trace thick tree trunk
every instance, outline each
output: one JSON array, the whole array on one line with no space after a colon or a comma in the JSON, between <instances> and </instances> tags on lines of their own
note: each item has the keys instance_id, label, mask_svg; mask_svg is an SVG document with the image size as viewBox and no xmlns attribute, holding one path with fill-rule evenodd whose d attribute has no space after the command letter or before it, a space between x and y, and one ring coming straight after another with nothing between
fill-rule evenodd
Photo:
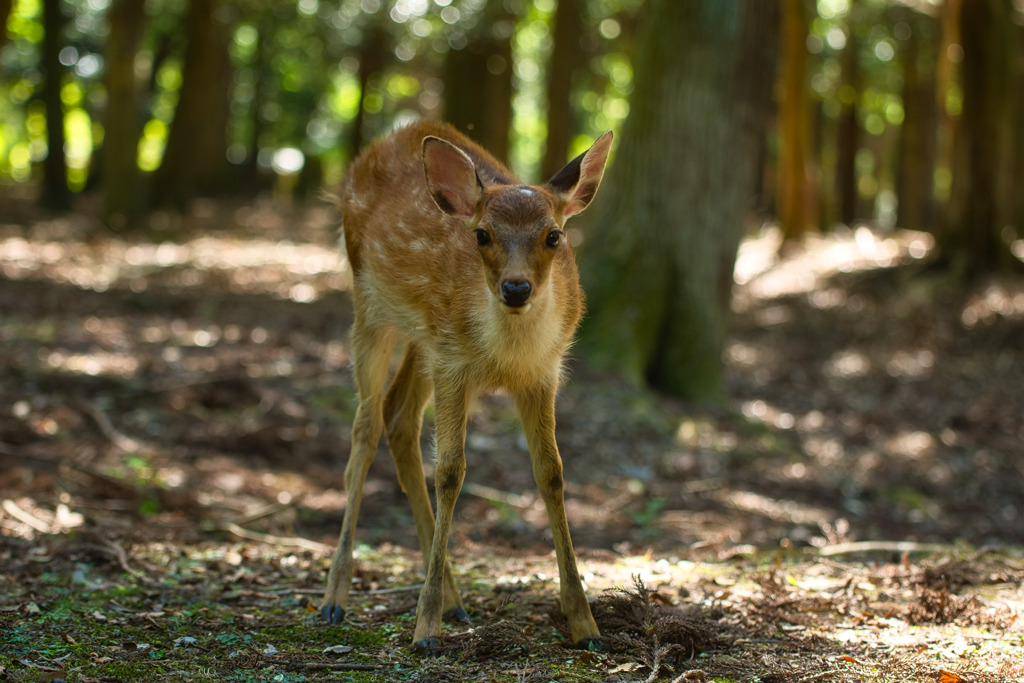
<instances>
[{"instance_id":1,"label":"thick tree trunk","mask_svg":"<svg viewBox=\"0 0 1024 683\"><path fill-rule=\"evenodd\" d=\"M806 42L809 27L804 0L785 0L782 4L782 28L780 52L780 86L781 98L779 103L778 124L779 147L776 184L777 190L776 214L786 239L796 239L816 228L817 207L816 202L817 195L810 153L813 129L809 92L808 57Z\"/></svg>"},{"instance_id":2,"label":"thick tree trunk","mask_svg":"<svg viewBox=\"0 0 1024 683\"><path fill-rule=\"evenodd\" d=\"M43 11L44 38L42 52L44 79L42 94L45 110L47 141L47 155L43 163L43 178L39 201L42 206L60 210L70 209L71 195L67 182L67 168L64 148L65 144L64 117L61 93L64 68L60 61L60 52L63 47L62 33L67 20L61 12L61 0L44 0Z\"/></svg>"},{"instance_id":3,"label":"thick tree trunk","mask_svg":"<svg viewBox=\"0 0 1024 683\"><path fill-rule=\"evenodd\" d=\"M778 4L754 0L718 0L706 3L652 0L636 64L631 111L622 131L617 155L592 214L596 221L582 246L580 261L591 310L580 341L585 352L596 365L622 372L673 394L697 400L718 400L722 393L722 364L735 256L756 185L773 80L778 17Z\"/></svg>"},{"instance_id":4,"label":"thick tree trunk","mask_svg":"<svg viewBox=\"0 0 1024 683\"><path fill-rule=\"evenodd\" d=\"M228 50L229 30L216 11L221 5L220 0L192 0L186 21L187 43L184 60L182 84L163 159L154 179L154 196L157 204L181 208L195 197L221 194L228 189L226 156L231 67Z\"/></svg>"},{"instance_id":5,"label":"thick tree trunk","mask_svg":"<svg viewBox=\"0 0 1024 683\"><path fill-rule=\"evenodd\" d=\"M1015 261L1001 233L1011 213L1008 198L1020 190L1010 187L1010 158L1013 146L1006 143L1014 139L1016 131L1011 116L1009 88L1011 31L1010 26L1011 0L963 0L960 17L961 43L963 47L962 77L963 89L963 112L954 142L953 187L944 228L939 236L939 245L946 260L958 271L971 276L1008 266Z\"/></svg>"},{"instance_id":6,"label":"thick tree trunk","mask_svg":"<svg viewBox=\"0 0 1024 683\"><path fill-rule=\"evenodd\" d=\"M581 8L580 0L558 0L554 21L552 54L548 65L547 90L547 130L545 150L541 165L541 177L545 179L552 177L564 166L569 153L570 142L573 131L573 120L571 103L572 79L581 53L580 40Z\"/></svg>"},{"instance_id":7,"label":"thick tree trunk","mask_svg":"<svg viewBox=\"0 0 1024 683\"><path fill-rule=\"evenodd\" d=\"M936 160L936 138L937 116L934 94L937 88L935 71L936 55L936 22L934 18L907 8L900 8L896 17L909 27L910 33L905 42L902 56L904 117L899 146L899 166L897 180L897 223L900 227L917 230L931 230L934 216L933 177Z\"/></svg>"},{"instance_id":8,"label":"thick tree trunk","mask_svg":"<svg viewBox=\"0 0 1024 683\"><path fill-rule=\"evenodd\" d=\"M109 32L105 48L107 104L104 120L103 157L102 171L103 179L103 215L108 225L117 228L124 226L140 208L139 190L138 147L140 123L135 67L135 59L145 20L144 4L135 0L115 0L108 12Z\"/></svg>"}]
</instances>

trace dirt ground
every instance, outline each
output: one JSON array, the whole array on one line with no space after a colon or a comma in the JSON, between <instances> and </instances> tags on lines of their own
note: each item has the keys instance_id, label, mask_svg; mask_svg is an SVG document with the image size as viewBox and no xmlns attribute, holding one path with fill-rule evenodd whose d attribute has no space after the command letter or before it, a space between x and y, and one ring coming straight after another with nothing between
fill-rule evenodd
<instances>
[{"instance_id":1,"label":"dirt ground","mask_svg":"<svg viewBox=\"0 0 1024 683\"><path fill-rule=\"evenodd\" d=\"M0 680L35 680L840 681L1024 681L1024 279L993 278L964 289L930 266L931 239L922 233L844 230L781 250L770 229L744 242L737 266L733 331L725 354L729 401L719 408L685 405L574 363L557 407L570 525L607 647L600 654L567 650L557 608L557 578L546 520L511 403L501 394L480 399L470 423L467 483L455 514L452 556L474 623L451 627L444 658L426 662L409 652L420 560L409 511L384 448L372 467L362 507L356 604L345 626L326 626L313 613L345 505L342 477L354 404L346 334L351 318L344 263L333 247L336 218L329 208L198 203L188 215L156 214L142 237L101 237L87 214L44 215L16 195L0 201L0 629Z\"/></svg>"}]
</instances>

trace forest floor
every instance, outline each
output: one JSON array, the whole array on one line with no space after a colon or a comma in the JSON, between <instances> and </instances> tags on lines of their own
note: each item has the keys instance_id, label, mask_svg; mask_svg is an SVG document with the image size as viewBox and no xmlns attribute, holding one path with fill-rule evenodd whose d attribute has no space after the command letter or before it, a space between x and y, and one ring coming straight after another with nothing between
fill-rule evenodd
<instances>
[{"instance_id":1,"label":"forest floor","mask_svg":"<svg viewBox=\"0 0 1024 683\"><path fill-rule=\"evenodd\" d=\"M480 399L469 427L467 480L453 527L452 559L473 624L448 626L440 659L422 660L409 650L421 563L410 514L385 453L374 461L363 499L354 601L345 624L326 625L315 612L345 505L342 476L355 404L346 343L351 307L330 208L198 203L187 215L156 214L142 237L104 237L88 214L44 215L22 198L6 196L0 207L0 680L373 681L1024 681L1024 280L1003 276L960 287L929 265L930 238L920 233L841 230L782 250L770 229L744 242L737 267L734 326L726 352L729 401L718 407L687 406L574 363L557 407L568 511L582 571L605 639L601 653L566 648L549 533L510 402L501 394Z\"/></svg>"}]
</instances>

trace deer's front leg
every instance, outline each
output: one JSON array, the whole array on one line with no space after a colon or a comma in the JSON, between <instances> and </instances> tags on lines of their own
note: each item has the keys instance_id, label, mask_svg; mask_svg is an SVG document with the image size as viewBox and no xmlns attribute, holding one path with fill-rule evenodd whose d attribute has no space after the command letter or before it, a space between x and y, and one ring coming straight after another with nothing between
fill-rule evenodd
<instances>
[{"instance_id":1,"label":"deer's front leg","mask_svg":"<svg viewBox=\"0 0 1024 683\"><path fill-rule=\"evenodd\" d=\"M464 451L468 401L466 387L452 387L437 383L435 388L436 456L435 483L437 507L432 545L426 563L426 579L419 598L413 648L432 657L438 654L441 621L445 608L444 582L449 534L455 505L463 483L466 468Z\"/></svg>"},{"instance_id":2,"label":"deer's front leg","mask_svg":"<svg viewBox=\"0 0 1024 683\"><path fill-rule=\"evenodd\" d=\"M553 536L559 572L561 608L568 620L573 644L584 649L601 649L602 645L600 632L593 617L581 581L570 535L564 502L564 489L561 458L556 445L554 408L555 385L532 392L525 392L516 397L530 451L535 480L546 507Z\"/></svg>"}]
</instances>

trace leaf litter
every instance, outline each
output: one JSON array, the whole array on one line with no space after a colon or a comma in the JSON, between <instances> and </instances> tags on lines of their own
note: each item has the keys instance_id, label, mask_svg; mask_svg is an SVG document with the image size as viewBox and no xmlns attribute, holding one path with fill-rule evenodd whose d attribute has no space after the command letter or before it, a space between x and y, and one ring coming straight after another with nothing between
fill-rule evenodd
<instances>
[{"instance_id":1,"label":"leaf litter","mask_svg":"<svg viewBox=\"0 0 1024 683\"><path fill-rule=\"evenodd\" d=\"M916 233L837 232L775 256L771 232L745 242L738 266L734 329L726 354L731 402L725 409L681 405L575 364L558 406L570 521L605 646L601 653L567 648L546 524L507 396L481 399L471 426L467 484L453 529L453 560L474 623L447 627L440 660L419 660L408 651L421 576L412 523L387 456L376 458L366 487L353 612L341 627L319 623L315 608L344 506L342 475L354 402L345 341L351 309L328 210L251 205L203 204L173 234L174 217L160 216L150 238L98 238L85 215L43 216L27 207L1 215L28 217L0 227L0 678L11 680L210 680L781 681L1023 681L1024 677L1022 473L1024 394L1024 284L996 277L965 294L923 268L928 238Z\"/></svg>"}]
</instances>

